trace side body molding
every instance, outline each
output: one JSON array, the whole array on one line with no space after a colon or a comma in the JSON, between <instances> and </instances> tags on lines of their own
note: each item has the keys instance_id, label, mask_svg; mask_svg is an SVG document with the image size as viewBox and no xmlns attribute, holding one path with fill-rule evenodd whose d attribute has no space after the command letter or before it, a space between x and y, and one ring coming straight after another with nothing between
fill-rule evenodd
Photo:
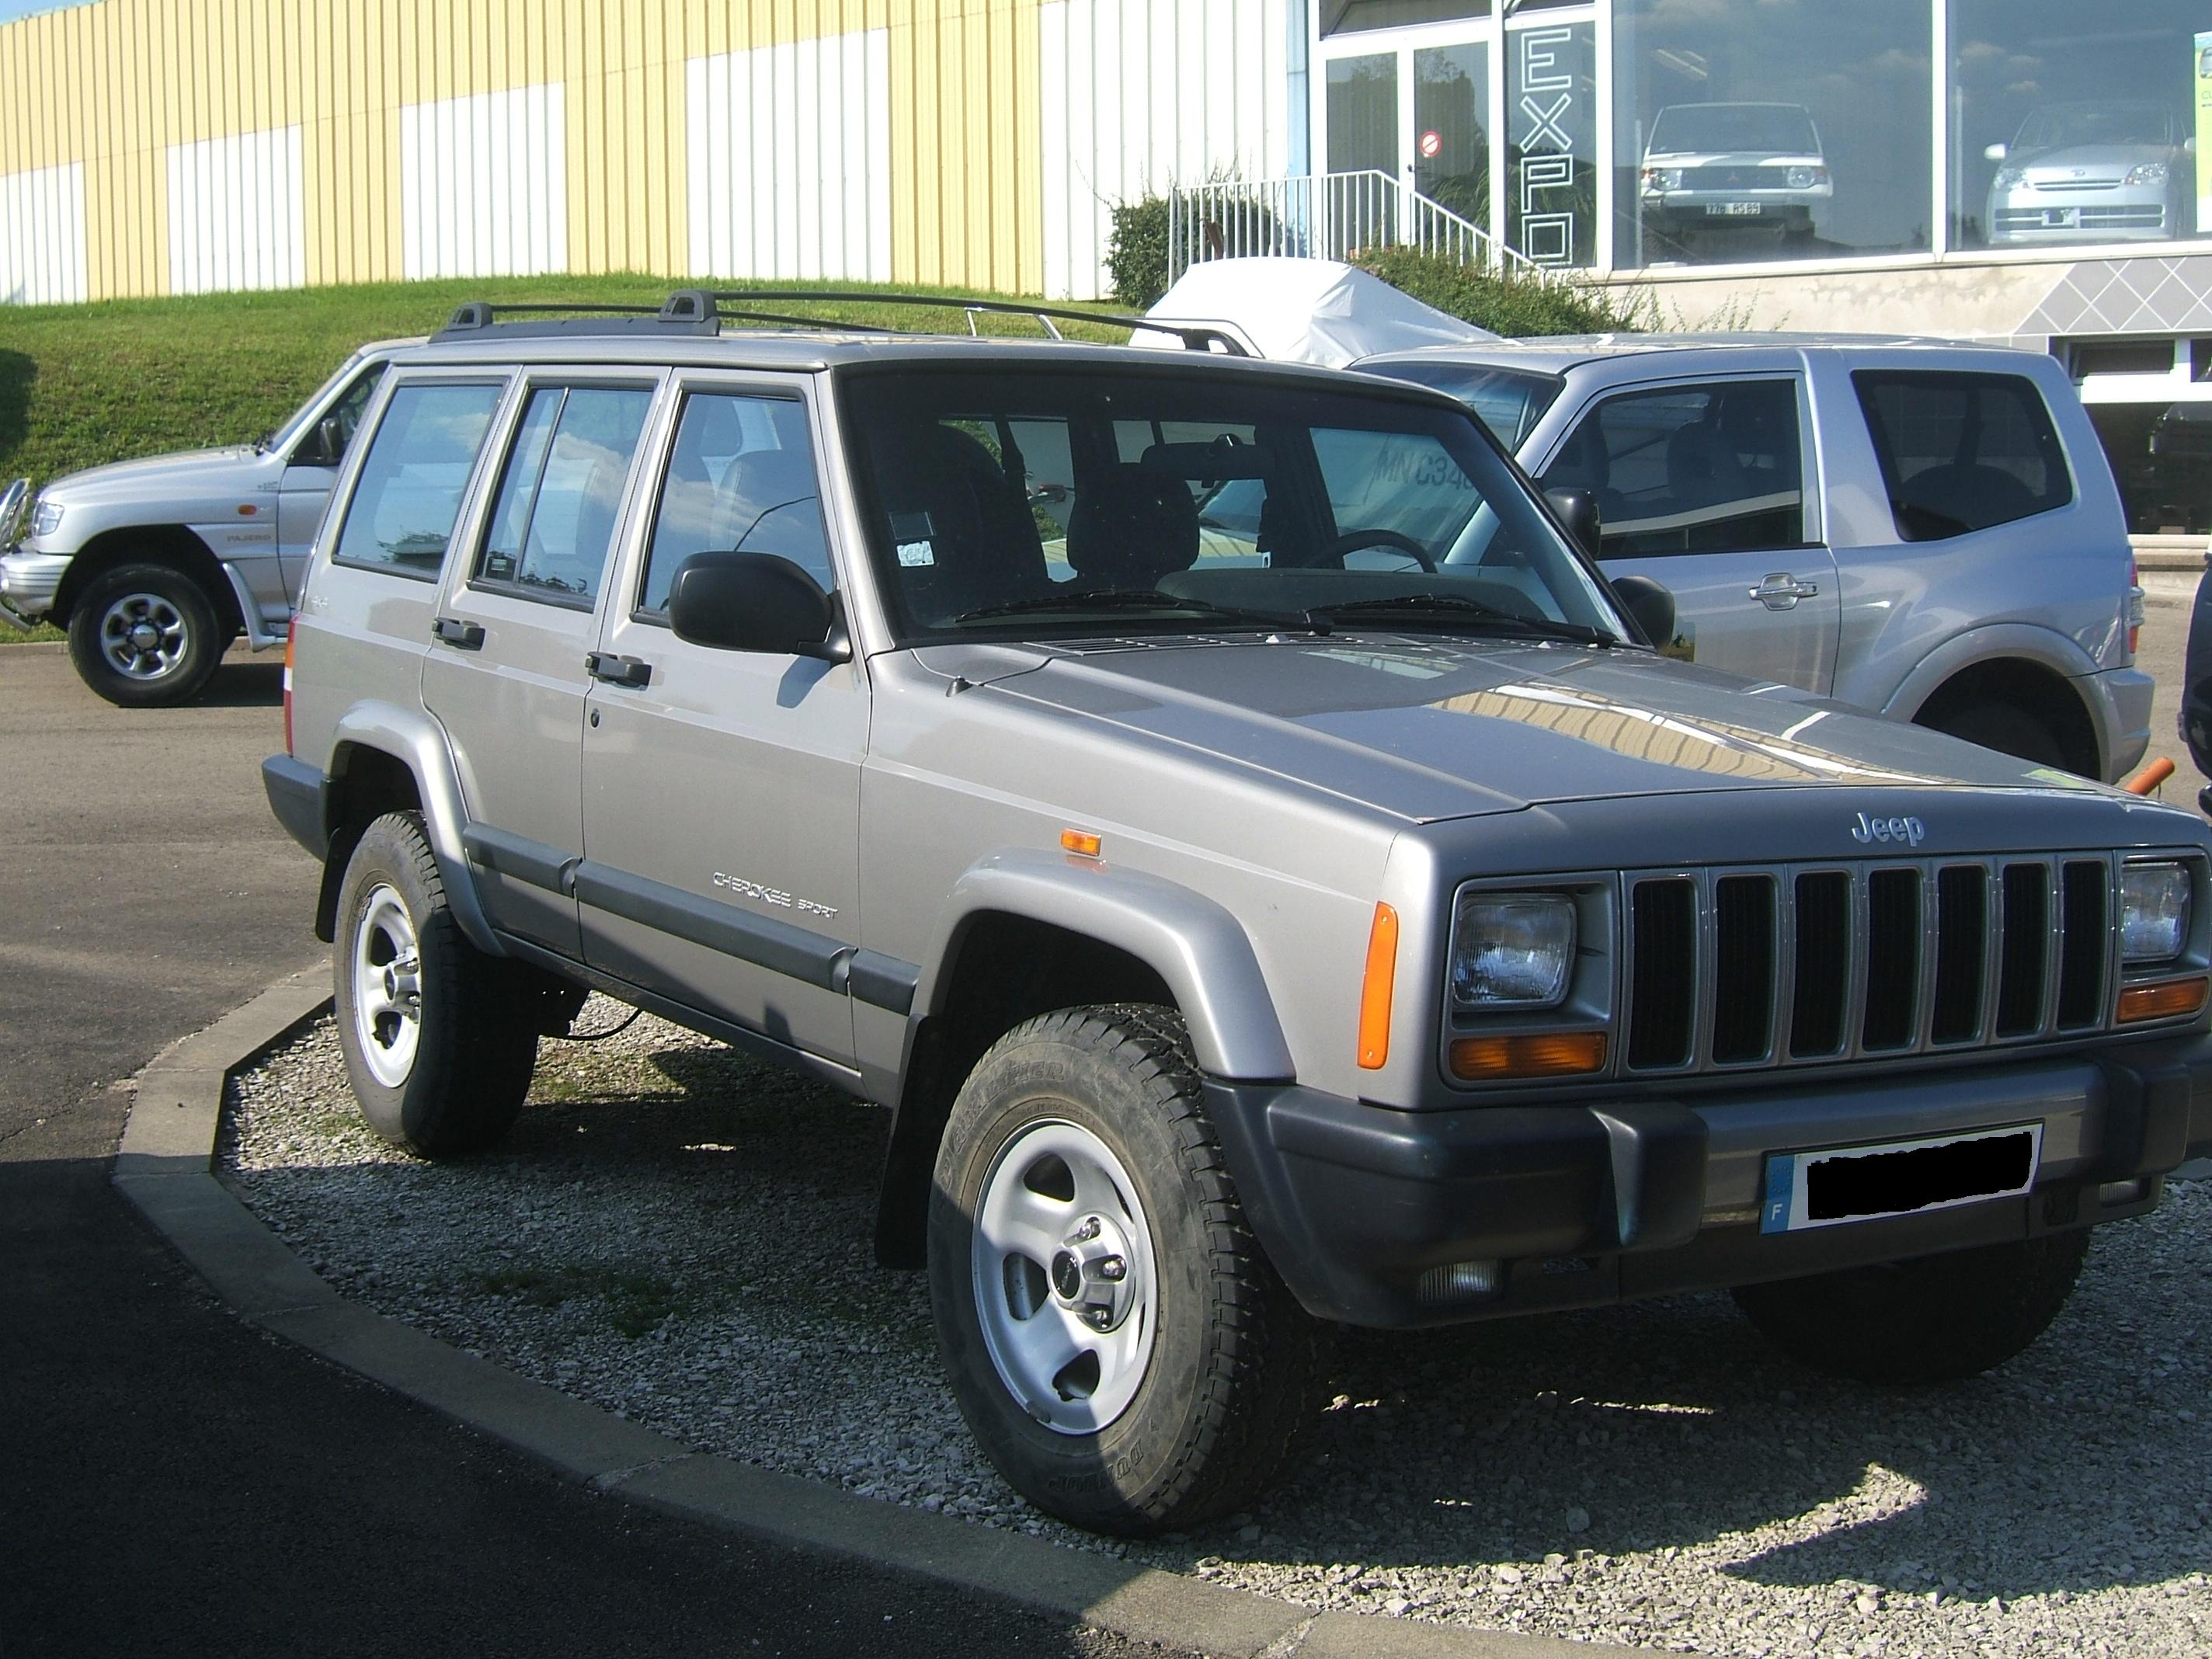
<instances>
[{"instance_id":1,"label":"side body molding","mask_svg":"<svg viewBox=\"0 0 2212 1659\"><path fill-rule=\"evenodd\" d=\"M427 714L380 701L356 703L341 718L332 736L331 777L335 785L343 770L337 758L349 744L381 750L407 763L417 783L426 826L450 907L464 933L477 948L495 957L507 954L497 940L481 905L463 842L467 814L445 733Z\"/></svg>"},{"instance_id":2,"label":"side body molding","mask_svg":"<svg viewBox=\"0 0 2212 1659\"><path fill-rule=\"evenodd\" d=\"M1294 1077L1294 1066L1260 966L1242 923L1214 900L1162 878L1052 853L1019 849L995 854L970 866L956 883L943 910L914 1004L917 1016L941 1013L950 987L945 970L976 917L999 912L1060 927L1127 951L1158 972L1184 1013L1196 1060L1206 1074L1227 1080L1283 1081Z\"/></svg>"}]
</instances>

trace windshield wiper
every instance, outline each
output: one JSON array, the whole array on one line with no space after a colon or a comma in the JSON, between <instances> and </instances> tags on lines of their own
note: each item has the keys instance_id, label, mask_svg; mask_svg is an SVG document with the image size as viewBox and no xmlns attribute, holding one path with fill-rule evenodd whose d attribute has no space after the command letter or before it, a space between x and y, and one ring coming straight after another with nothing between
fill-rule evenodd
<instances>
[{"instance_id":1,"label":"windshield wiper","mask_svg":"<svg viewBox=\"0 0 2212 1659\"><path fill-rule=\"evenodd\" d=\"M1338 604L1319 608L1326 615L1339 619L1358 615L1383 615L1432 619L1457 627L1471 623L1486 623L1487 631L1525 634L1605 647L1621 645L1620 638L1608 632L1579 624L1521 615L1464 596L1432 592L1422 592Z\"/></svg>"},{"instance_id":2,"label":"windshield wiper","mask_svg":"<svg viewBox=\"0 0 2212 1659\"><path fill-rule=\"evenodd\" d=\"M1078 612L1086 610L1174 610L1194 612L1206 617L1270 629L1290 629L1324 636L1331 630L1328 620L1316 612L1280 613L1222 606L1206 600L1179 596L1156 590L1109 590L1095 592L1035 596L973 610L953 617L956 625L1026 614L1054 611Z\"/></svg>"}]
</instances>

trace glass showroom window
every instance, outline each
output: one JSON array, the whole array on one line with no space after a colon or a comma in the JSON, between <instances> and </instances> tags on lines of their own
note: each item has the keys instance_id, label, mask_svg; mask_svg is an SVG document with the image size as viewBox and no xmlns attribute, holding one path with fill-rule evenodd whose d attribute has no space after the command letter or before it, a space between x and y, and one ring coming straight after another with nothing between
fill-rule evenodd
<instances>
[{"instance_id":1,"label":"glass showroom window","mask_svg":"<svg viewBox=\"0 0 2212 1659\"><path fill-rule=\"evenodd\" d=\"M1594 25L1585 21L1514 28L1506 36L1508 120L1505 187L1508 240L1511 246L1538 264L1559 267L1591 265L1596 252L1596 58Z\"/></svg>"},{"instance_id":2,"label":"glass showroom window","mask_svg":"<svg viewBox=\"0 0 2212 1659\"><path fill-rule=\"evenodd\" d=\"M1954 246L2012 248L2062 244L2161 241L2197 235L2199 219L2212 226L2212 14L2197 0L2129 0L2123 27L2112 11L2082 7L2077 0L1950 0L1952 238Z\"/></svg>"},{"instance_id":3,"label":"glass showroom window","mask_svg":"<svg viewBox=\"0 0 2212 1659\"><path fill-rule=\"evenodd\" d=\"M1624 265L1850 256L1929 249L1933 244L1931 76L1933 11L1929 0L1855 0L1852 4L1686 6L1674 0L1617 0L1614 14L1616 263Z\"/></svg>"}]
</instances>

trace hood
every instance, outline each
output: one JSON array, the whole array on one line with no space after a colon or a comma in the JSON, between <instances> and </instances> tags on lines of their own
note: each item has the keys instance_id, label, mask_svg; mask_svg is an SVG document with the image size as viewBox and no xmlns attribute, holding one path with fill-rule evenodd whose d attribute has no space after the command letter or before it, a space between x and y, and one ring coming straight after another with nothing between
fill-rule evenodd
<instances>
[{"instance_id":1,"label":"hood","mask_svg":"<svg viewBox=\"0 0 2212 1659\"><path fill-rule=\"evenodd\" d=\"M2006 168L2016 168L2036 179L2055 174L2065 179L2079 169L2088 178L2108 177L2146 163L2173 161L2175 152L2167 146L2158 144L2102 143L2074 145L2014 155L2001 164Z\"/></svg>"},{"instance_id":2,"label":"hood","mask_svg":"<svg viewBox=\"0 0 2212 1659\"><path fill-rule=\"evenodd\" d=\"M1086 641L1022 648L937 647L915 653L927 668L1038 706L1413 822L1429 822L1583 799L1832 786L2007 788L2110 793L2100 786L1803 694L1631 650L1460 642L1370 635L1309 640Z\"/></svg>"},{"instance_id":3,"label":"hood","mask_svg":"<svg viewBox=\"0 0 2212 1659\"><path fill-rule=\"evenodd\" d=\"M68 474L48 483L41 492L41 498L67 505L137 498L150 492L170 497L220 487L225 476L240 477L266 457L251 446L242 446L178 453L112 463Z\"/></svg>"}]
</instances>

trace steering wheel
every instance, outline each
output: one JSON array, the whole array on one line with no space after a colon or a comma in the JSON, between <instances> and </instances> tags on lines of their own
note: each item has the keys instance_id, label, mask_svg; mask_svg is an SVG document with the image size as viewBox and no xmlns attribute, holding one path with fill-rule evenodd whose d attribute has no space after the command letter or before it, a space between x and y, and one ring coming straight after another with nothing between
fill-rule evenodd
<instances>
[{"instance_id":1,"label":"steering wheel","mask_svg":"<svg viewBox=\"0 0 2212 1659\"><path fill-rule=\"evenodd\" d=\"M1328 548L1327 556L1340 563L1344 554L1364 547L1386 546L1409 556L1425 573L1436 574L1439 567L1428 550L1410 537L1390 529L1376 527L1353 530L1340 534Z\"/></svg>"}]
</instances>

